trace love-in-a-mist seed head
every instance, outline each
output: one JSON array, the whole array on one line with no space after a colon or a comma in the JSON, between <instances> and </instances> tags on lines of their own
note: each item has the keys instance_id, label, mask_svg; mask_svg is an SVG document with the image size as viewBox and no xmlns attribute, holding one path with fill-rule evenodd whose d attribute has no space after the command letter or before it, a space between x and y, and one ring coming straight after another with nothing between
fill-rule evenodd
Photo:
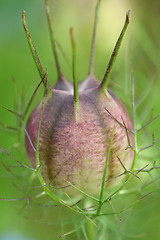
<instances>
[{"instance_id":1,"label":"love-in-a-mist seed head","mask_svg":"<svg viewBox=\"0 0 160 240\"><path fill-rule=\"evenodd\" d=\"M89 194L100 194L105 169L105 180L104 189L118 182L120 178L108 181L125 171L124 170L119 160L119 158L127 169L131 168L133 157L133 153L131 149L127 147L129 142L133 147L132 124L128 114L120 102L111 91L107 89L107 85L111 70L129 22L129 11L127 12L124 26L115 47L103 79L100 83L93 74L94 54L97 22L100 0L97 3L95 14L95 20L92 43L89 70L87 78L82 82L78 84L76 74L76 50L74 38L73 29L70 30L73 58L73 85L65 79L60 66L52 24L49 10L48 1L46 0L46 7L54 55L56 63L58 75L58 80L53 88L47 87L48 90L42 102L37 105L30 115L26 128L30 139L26 138L25 142L28 155L32 164L36 169L36 159L35 152L30 142L36 147L37 143L37 136L39 131L39 143L38 147L39 155L39 162L42 168L41 171L46 183L50 182L55 186L62 188L62 190L70 194L79 194L77 190L73 187L74 186ZM24 11L23 14L23 24L33 56L41 77L44 81L44 85L47 83L46 75L44 78L44 71L41 65L26 24ZM39 129L39 123L42 112L41 124ZM70 183L73 186L64 187Z\"/></svg>"}]
</instances>

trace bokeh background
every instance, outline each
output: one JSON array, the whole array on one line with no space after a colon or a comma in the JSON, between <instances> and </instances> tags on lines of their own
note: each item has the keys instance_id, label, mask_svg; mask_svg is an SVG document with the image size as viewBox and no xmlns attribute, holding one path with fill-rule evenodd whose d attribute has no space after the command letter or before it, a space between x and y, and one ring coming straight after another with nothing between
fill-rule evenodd
<instances>
[{"instance_id":1,"label":"bokeh background","mask_svg":"<svg viewBox=\"0 0 160 240\"><path fill-rule=\"evenodd\" d=\"M134 72L138 122L139 127L149 121L160 112L160 69L159 65L160 59L159 27L160 19L160 3L155 0L151 3L147 1L129 0L102 0L99 18L95 56L95 74L100 81L102 79L112 51L124 23L126 10L131 9L130 23L112 73L110 83L110 87L121 100L131 113L131 104L130 100L131 90L131 68ZM21 20L21 12L25 10L28 27L35 45L43 67L48 69L48 79L51 85L55 83L57 76L55 64L52 54L47 21L43 0L26 1L20 0L11 1L7 0L0 0L0 122L9 126L16 126L18 120L10 113L4 110L1 105L13 110L18 105L19 113L27 104L40 79L28 46ZM62 234L73 228L74 215L70 211L53 207L52 208L42 207L42 203L37 202L27 211L27 203L23 201L8 202L0 200L0 240L36 239L56 239ZM74 28L77 52L77 73L79 81L83 80L87 75L94 17L95 0L50 0L52 18L54 26L56 38L61 45L68 59L67 62L59 50L61 66L65 75L72 82L71 55L71 46L69 36L70 27ZM156 239L160 239L160 189L158 181L151 183L142 194L153 193L128 211L119 216L118 224L111 215L103 220L108 228L108 234L116 239ZM32 192L29 187L31 179L28 173L20 169L14 169L14 175L9 173L2 163L0 169L0 198L18 198L25 197ZM0 130L0 146L7 150L10 154L19 160L27 162L22 135L20 143L19 143L14 132ZM160 138L160 120L156 119L139 137L139 143L142 147L152 143L152 133L156 139ZM148 163L152 164L156 160L156 166L160 166L158 143L156 148L149 149L140 157L138 165L141 167ZM117 198L115 204L118 209L137 199L137 195L130 195ZM43 92L43 87L41 87L31 108L40 100ZM4 163L10 161L6 155L0 152L0 160ZM79 239L74 234L65 239ZM18 144L20 144L21 152L16 150Z\"/></svg>"}]
</instances>

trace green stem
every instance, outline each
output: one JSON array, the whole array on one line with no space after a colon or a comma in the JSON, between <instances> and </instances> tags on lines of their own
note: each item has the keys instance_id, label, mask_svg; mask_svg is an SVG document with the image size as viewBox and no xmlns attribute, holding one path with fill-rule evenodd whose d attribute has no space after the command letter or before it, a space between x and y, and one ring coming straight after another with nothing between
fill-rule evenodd
<instances>
[{"instance_id":1,"label":"green stem","mask_svg":"<svg viewBox=\"0 0 160 240\"><path fill-rule=\"evenodd\" d=\"M93 73L94 63L95 47L96 39L97 25L98 21L99 9L101 0L98 0L95 11L94 27L93 31L92 42L91 48L90 59L89 70L88 75L95 74Z\"/></svg>"},{"instance_id":2,"label":"green stem","mask_svg":"<svg viewBox=\"0 0 160 240\"><path fill-rule=\"evenodd\" d=\"M94 224L90 221L87 221L85 227L87 234L87 239L90 240L94 240L95 238L95 228Z\"/></svg>"},{"instance_id":3,"label":"green stem","mask_svg":"<svg viewBox=\"0 0 160 240\"><path fill-rule=\"evenodd\" d=\"M47 82L45 82L44 96L43 94L43 96L41 109L39 122L38 129L37 138L36 153L36 169L39 169L41 166L39 159L39 144L40 132L42 120L43 111L44 107L46 92ZM45 74L46 76L46 73Z\"/></svg>"},{"instance_id":4,"label":"green stem","mask_svg":"<svg viewBox=\"0 0 160 240\"><path fill-rule=\"evenodd\" d=\"M97 215L99 215L101 208L103 204L103 198L104 188L106 181L107 169L110 155L111 151L112 144L114 136L115 128L115 126L114 126L112 131L111 140L109 146L108 153L107 151L107 156L106 160L105 165L103 176L101 188L99 203L99 206L97 210Z\"/></svg>"},{"instance_id":5,"label":"green stem","mask_svg":"<svg viewBox=\"0 0 160 240\"><path fill-rule=\"evenodd\" d=\"M132 176L127 179L126 180L120 187L111 194L103 201L102 205L109 201L111 198L112 200L112 197L116 195L116 193L117 195L119 191L120 193L120 189L121 190L127 185L129 181L132 181L130 180L134 177Z\"/></svg>"},{"instance_id":6,"label":"green stem","mask_svg":"<svg viewBox=\"0 0 160 240\"><path fill-rule=\"evenodd\" d=\"M41 79L43 79L43 83L45 87L46 78L44 78L44 71L41 64L37 53L31 37L31 36L27 27L25 16L25 11L23 11L22 16L22 20L24 28L27 38L30 49L34 60L38 71L40 75Z\"/></svg>"},{"instance_id":7,"label":"green stem","mask_svg":"<svg viewBox=\"0 0 160 240\"><path fill-rule=\"evenodd\" d=\"M131 168L131 172L134 171L137 158L138 158L139 151L135 149L134 154L132 166ZM135 136L134 139L135 141Z\"/></svg>"},{"instance_id":8,"label":"green stem","mask_svg":"<svg viewBox=\"0 0 160 240\"><path fill-rule=\"evenodd\" d=\"M78 188L70 182L65 179L63 180L65 181L79 192L81 193L88 198L93 200L97 202L99 202L99 199L96 198L86 193L80 189Z\"/></svg>"},{"instance_id":9,"label":"green stem","mask_svg":"<svg viewBox=\"0 0 160 240\"><path fill-rule=\"evenodd\" d=\"M52 42L52 46L53 54L55 59L57 71L58 72L58 76L59 78L63 75L61 69L59 61L57 49L56 44L56 42L54 34L53 27L50 14L49 5L49 0L45 0L46 8L47 15L49 28L51 41Z\"/></svg>"},{"instance_id":10,"label":"green stem","mask_svg":"<svg viewBox=\"0 0 160 240\"><path fill-rule=\"evenodd\" d=\"M38 90L46 75L46 73L43 78L37 86L35 90L34 91L34 92L31 97L29 102L23 114L24 118L25 118L27 114L32 102L34 98L36 93Z\"/></svg>"},{"instance_id":11,"label":"green stem","mask_svg":"<svg viewBox=\"0 0 160 240\"><path fill-rule=\"evenodd\" d=\"M43 188L43 190L44 194L42 195L46 195L50 198L58 203L58 204L63 205L62 201L52 192L46 184L41 174L41 168L40 166L36 169L36 173L40 183Z\"/></svg>"},{"instance_id":12,"label":"green stem","mask_svg":"<svg viewBox=\"0 0 160 240\"><path fill-rule=\"evenodd\" d=\"M134 170L137 158L139 153L137 141L137 136L136 125L135 110L135 93L134 80L134 76L132 73L132 107L133 123L133 129L134 135L133 133L134 143L134 147L135 151L134 152L134 156L132 165L131 170L132 171Z\"/></svg>"},{"instance_id":13,"label":"green stem","mask_svg":"<svg viewBox=\"0 0 160 240\"><path fill-rule=\"evenodd\" d=\"M128 25L129 23L129 18L130 10L128 10L126 14L126 18L124 26L118 39L116 43L115 47L113 51L106 71L103 79L101 83L100 88L104 90L107 88L108 81L113 67L115 61L120 47L124 36Z\"/></svg>"}]
</instances>

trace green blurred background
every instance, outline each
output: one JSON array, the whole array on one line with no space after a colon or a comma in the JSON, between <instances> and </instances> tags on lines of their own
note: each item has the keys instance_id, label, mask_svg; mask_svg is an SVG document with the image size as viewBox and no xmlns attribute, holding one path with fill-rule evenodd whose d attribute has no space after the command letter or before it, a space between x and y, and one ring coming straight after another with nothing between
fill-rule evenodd
<instances>
[{"instance_id":1,"label":"green blurred background","mask_svg":"<svg viewBox=\"0 0 160 240\"><path fill-rule=\"evenodd\" d=\"M95 74L100 81L103 77L104 73L112 51L124 23L126 10L131 9L131 16L130 23L111 76L110 87L127 107L131 109L129 97L131 92L130 84L132 67L135 77L136 100L145 99L138 105L137 114L141 125L145 124L153 117L160 113L159 107L160 97L159 93L160 87L160 70L159 66L160 58L159 28L160 18L160 3L155 0L151 3L147 1L129 0L102 0L98 25L95 58ZM20 0L0 0L0 105L15 110L15 92L12 77L16 81L18 103L21 103L24 95L24 107L27 104L40 79L29 49L23 28L21 18L22 11L26 10L26 19L30 33L39 55L43 67L48 69L48 79L51 85L55 83L57 75L49 37L47 20L43 0L26 1ZM36 202L26 213L27 203L22 201L14 202L0 201L0 240L7 235L9 240L28 239L56 239L63 233L73 229L74 214L68 210L52 207L53 208L42 207L42 203ZM71 64L71 47L69 36L69 28L73 26L75 36L77 52L77 73L79 81L83 80L87 75L95 6L97 1L89 0L50 0L52 17L56 38L61 45ZM160 239L160 190L157 180L156 184L150 184L142 194L153 193L130 210L121 214L121 221L116 222L114 218L110 216L101 220L108 226L108 234L114 239L156 239ZM21 169L15 169L14 173L18 178L6 171L1 163L0 168L0 198L17 198L26 197L31 191L29 184L32 179L29 174ZM0 130L0 146L7 150L20 161L27 161L23 144L23 136L21 142L21 153L16 151L17 138L13 132ZM152 143L152 134L154 133L156 139L160 138L160 122L158 119L150 125L145 133L140 134L140 147ZM149 162L151 167L154 160L159 167L159 149L154 148L146 151L139 161L139 166L144 166ZM17 121L13 115L0 107L0 122L14 127ZM115 200L115 205L119 210L138 198L135 194L127 196L121 196ZM67 63L61 52L59 52L61 65L65 76L72 82L72 72L71 65ZM40 100L44 89L41 87L31 108ZM13 163L5 154L0 153L0 161ZM76 233L65 239L78 239ZM79 239L85 239L84 235L80 235ZM67 224L62 224L65 220Z\"/></svg>"}]
</instances>

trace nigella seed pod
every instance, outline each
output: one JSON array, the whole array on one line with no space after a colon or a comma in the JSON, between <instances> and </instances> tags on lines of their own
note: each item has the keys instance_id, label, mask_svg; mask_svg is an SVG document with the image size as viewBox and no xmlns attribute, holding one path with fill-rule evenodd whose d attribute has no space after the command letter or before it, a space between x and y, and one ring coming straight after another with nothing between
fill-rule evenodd
<instances>
[{"instance_id":1,"label":"nigella seed pod","mask_svg":"<svg viewBox=\"0 0 160 240\"><path fill-rule=\"evenodd\" d=\"M127 112L111 91L106 90L108 79L113 63L126 29L129 22L129 12L127 12L125 24L114 50L104 78L100 84L93 74L93 57L95 38L95 33L93 37L90 67L88 77L78 85L76 80L75 65L75 45L72 31L70 32L71 36L73 55L73 85L66 80L63 75L60 68L50 16L49 14L48 1L46 1L46 6L54 52L59 77L57 82L54 87L47 92L44 100L43 111L42 108L43 101L38 104L30 115L26 128L30 139L26 136L25 144L28 155L32 165L36 168L36 158L34 150L30 142L36 147L40 116L42 111L41 125L39 133L39 159L42 166L42 175L47 183L52 182L53 185L62 188L66 192L72 194L79 193L72 186L64 188L69 183L89 194L100 194L106 159L110 148L110 153L107 168L105 188L115 184L116 180L108 181L124 171L120 163L119 158L127 169L131 169L133 153L129 147L126 151L128 144L128 138L132 147L133 145L133 137L131 132L126 129L132 130L132 124ZM29 41L32 41L25 23L25 19L23 14L23 24ZM98 1L96 12L97 13L100 1ZM38 67L41 67L38 57L36 56L38 60ZM31 47L35 50L33 43L31 42ZM44 78L44 71L41 71L41 74ZM95 20L94 31L96 28L96 22Z\"/></svg>"}]
</instances>

